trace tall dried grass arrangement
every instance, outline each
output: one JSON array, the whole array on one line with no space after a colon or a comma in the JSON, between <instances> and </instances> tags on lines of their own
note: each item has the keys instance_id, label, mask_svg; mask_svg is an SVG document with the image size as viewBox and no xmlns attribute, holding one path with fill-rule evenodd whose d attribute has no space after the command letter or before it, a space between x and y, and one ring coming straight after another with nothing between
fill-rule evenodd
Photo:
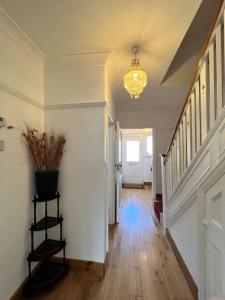
<instances>
[{"instance_id":1,"label":"tall dried grass arrangement","mask_svg":"<svg viewBox=\"0 0 225 300\"><path fill-rule=\"evenodd\" d=\"M57 171L59 167L60 163L64 151L65 141L66 143L65 136L62 134L56 135L53 130L50 134L45 132L41 133L37 130L28 125L26 127L26 131L22 133L23 137L31 155L35 171L38 172L53 171Z\"/></svg>"}]
</instances>

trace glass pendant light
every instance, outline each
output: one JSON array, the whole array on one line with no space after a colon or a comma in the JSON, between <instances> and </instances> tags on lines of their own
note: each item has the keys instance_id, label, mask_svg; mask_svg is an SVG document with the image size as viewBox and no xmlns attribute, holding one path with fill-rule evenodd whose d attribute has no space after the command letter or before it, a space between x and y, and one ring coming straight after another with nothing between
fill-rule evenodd
<instances>
[{"instance_id":1,"label":"glass pendant light","mask_svg":"<svg viewBox=\"0 0 225 300\"><path fill-rule=\"evenodd\" d=\"M137 53L140 47L136 46L132 48L132 52L134 53L134 58L132 61L130 70L124 75L124 87L127 91L132 99L138 99L143 91L147 84L147 73L141 68L139 59L137 57Z\"/></svg>"}]
</instances>

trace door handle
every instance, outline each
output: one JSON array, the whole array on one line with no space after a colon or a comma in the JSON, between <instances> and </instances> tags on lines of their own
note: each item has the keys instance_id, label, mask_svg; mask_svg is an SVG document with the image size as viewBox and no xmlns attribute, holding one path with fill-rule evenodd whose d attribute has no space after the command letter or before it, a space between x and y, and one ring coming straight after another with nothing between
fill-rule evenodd
<instances>
[{"instance_id":1,"label":"door handle","mask_svg":"<svg viewBox=\"0 0 225 300\"><path fill-rule=\"evenodd\" d=\"M117 163L116 165L115 163L115 167L117 171L121 170L122 168L122 164L121 163Z\"/></svg>"},{"instance_id":2,"label":"door handle","mask_svg":"<svg viewBox=\"0 0 225 300\"><path fill-rule=\"evenodd\" d=\"M206 228L207 227L209 226L209 222L205 217L203 220L203 224Z\"/></svg>"}]
</instances>

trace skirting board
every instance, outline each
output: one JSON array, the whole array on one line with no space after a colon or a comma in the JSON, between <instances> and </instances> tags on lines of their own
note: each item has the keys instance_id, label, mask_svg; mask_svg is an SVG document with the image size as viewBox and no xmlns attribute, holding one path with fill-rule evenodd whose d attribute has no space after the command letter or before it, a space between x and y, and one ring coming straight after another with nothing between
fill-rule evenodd
<instances>
[{"instance_id":1,"label":"skirting board","mask_svg":"<svg viewBox=\"0 0 225 300\"><path fill-rule=\"evenodd\" d=\"M80 260L67 258L66 261L73 270L78 271L84 270L90 272L95 276L96 276L101 280L103 279L108 267L109 255L107 252L104 263L100 263L89 261ZM28 278L28 276L21 284L10 298L9 300L25 300L24 295L24 287L27 282ZM40 265L40 263L32 270L32 276L37 271ZM62 260L63 259L59 257L55 257L51 260L56 261Z\"/></svg>"},{"instance_id":2,"label":"skirting board","mask_svg":"<svg viewBox=\"0 0 225 300\"><path fill-rule=\"evenodd\" d=\"M96 275L100 280L104 278L106 272L108 267L108 264L109 256L107 252L104 263L101 263L89 261L80 260L67 258L66 261L69 265L74 271L81 271L86 270L84 271L92 272L94 277Z\"/></svg>"},{"instance_id":3,"label":"skirting board","mask_svg":"<svg viewBox=\"0 0 225 300\"><path fill-rule=\"evenodd\" d=\"M172 248L179 265L182 271L188 285L192 294L194 299L197 300L198 300L198 288L184 261L173 239L167 227L166 230L166 236Z\"/></svg>"},{"instance_id":4,"label":"skirting board","mask_svg":"<svg viewBox=\"0 0 225 300\"><path fill-rule=\"evenodd\" d=\"M144 182L144 185L148 186L152 186L152 182Z\"/></svg>"}]
</instances>

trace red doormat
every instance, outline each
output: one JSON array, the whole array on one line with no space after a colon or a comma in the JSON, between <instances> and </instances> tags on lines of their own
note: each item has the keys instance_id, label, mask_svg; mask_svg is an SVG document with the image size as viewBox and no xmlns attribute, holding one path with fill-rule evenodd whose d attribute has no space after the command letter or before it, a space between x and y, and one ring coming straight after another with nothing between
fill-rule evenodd
<instances>
[{"instance_id":1,"label":"red doormat","mask_svg":"<svg viewBox=\"0 0 225 300\"><path fill-rule=\"evenodd\" d=\"M163 205L162 201L160 201L156 200L155 202L154 200L154 210L157 217L160 223L160 213L164 212L163 211Z\"/></svg>"}]
</instances>

